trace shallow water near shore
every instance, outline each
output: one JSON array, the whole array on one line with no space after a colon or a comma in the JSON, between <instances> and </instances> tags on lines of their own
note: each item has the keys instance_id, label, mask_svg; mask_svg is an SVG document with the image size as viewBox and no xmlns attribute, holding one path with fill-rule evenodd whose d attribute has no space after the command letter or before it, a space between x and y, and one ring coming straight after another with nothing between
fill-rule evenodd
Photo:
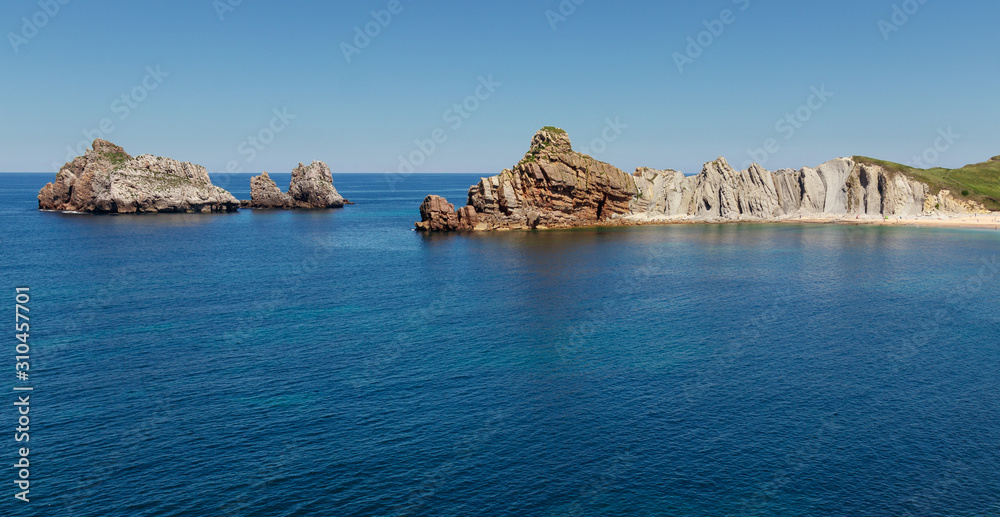
<instances>
[{"instance_id":1,"label":"shallow water near shore","mask_svg":"<svg viewBox=\"0 0 1000 517\"><path fill-rule=\"evenodd\" d=\"M460 204L477 175L416 175L390 184L383 175L334 174L336 187L354 206L323 212L249 211L212 215L99 216L37 212L36 193L53 175L0 174L3 285L12 309L15 286L30 286L32 324L31 503L14 502L9 480L0 514L52 516L557 515L599 516L874 515L1000 516L1000 233L983 230L780 224L685 225L460 235L422 235L412 230L423 197L434 192ZM244 200L249 197L249 175L213 176L213 181ZM1 426L14 432L12 362ZM9 438L0 454L14 462L17 444ZM272 177L286 189L289 174Z\"/></svg>"}]
</instances>

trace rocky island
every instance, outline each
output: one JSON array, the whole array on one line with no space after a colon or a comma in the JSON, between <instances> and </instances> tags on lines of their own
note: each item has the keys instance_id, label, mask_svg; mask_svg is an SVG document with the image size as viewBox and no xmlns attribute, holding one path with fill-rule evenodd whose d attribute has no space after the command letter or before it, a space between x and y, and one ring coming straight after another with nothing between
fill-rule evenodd
<instances>
[{"instance_id":1,"label":"rocky island","mask_svg":"<svg viewBox=\"0 0 1000 517\"><path fill-rule=\"evenodd\" d=\"M548 126L534 134L529 151L518 164L496 176L485 178L470 188L466 205L458 210L444 198L429 195L420 207L421 221L415 224L420 231L461 231L518 230L620 224L689 222L774 221L820 216L897 217L940 213L959 214L988 213L985 203L1000 207L1000 198L962 189L960 199L947 188L953 171L912 169L904 166L863 157L837 158L815 168L787 169L771 172L756 164L743 171L734 170L723 157L706 164L698 175L688 177L678 171L641 168L630 176L617 168L574 151L566 131ZM994 182L1000 175L996 157L989 167L977 169L985 164L967 166L968 174L981 174Z\"/></svg>"},{"instance_id":2,"label":"rocky island","mask_svg":"<svg viewBox=\"0 0 1000 517\"><path fill-rule=\"evenodd\" d=\"M239 208L240 202L224 189L213 185L205 168L191 163L149 155L131 156L121 147L99 138L85 154L64 165L57 174L55 181L44 186L38 194L39 209L50 210L120 214L171 212L233 212Z\"/></svg>"},{"instance_id":3,"label":"rocky island","mask_svg":"<svg viewBox=\"0 0 1000 517\"><path fill-rule=\"evenodd\" d=\"M288 194L282 192L266 172L251 179L251 201L241 201L222 188L213 185L205 168L199 165L151 155L131 156L123 148L105 140L97 139L85 154L64 165L57 174L55 181L44 186L38 194L39 210L115 214L175 212L200 213L233 212L240 208L275 209L316 209L339 208L351 203L345 200L334 187L330 167L318 160L307 166L301 163L293 170Z\"/></svg>"},{"instance_id":4,"label":"rocky island","mask_svg":"<svg viewBox=\"0 0 1000 517\"><path fill-rule=\"evenodd\" d=\"M259 176L251 177L251 200L242 202L243 208L264 209L317 209L340 208L350 203L339 194L333 184L332 174L328 165L321 161L314 161L309 167L301 163L292 172L288 193L282 192L266 171Z\"/></svg>"}]
</instances>

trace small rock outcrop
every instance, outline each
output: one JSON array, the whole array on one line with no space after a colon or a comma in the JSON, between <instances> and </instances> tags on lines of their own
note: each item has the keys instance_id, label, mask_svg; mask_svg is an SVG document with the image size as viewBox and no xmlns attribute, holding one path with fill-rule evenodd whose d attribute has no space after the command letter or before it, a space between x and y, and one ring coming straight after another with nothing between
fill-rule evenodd
<instances>
[{"instance_id":1,"label":"small rock outcrop","mask_svg":"<svg viewBox=\"0 0 1000 517\"><path fill-rule=\"evenodd\" d=\"M273 179L272 180L265 170L261 175L257 176L251 178L251 200L246 207L250 208L291 209L295 203L291 196L281 191Z\"/></svg>"},{"instance_id":2,"label":"small rock outcrop","mask_svg":"<svg viewBox=\"0 0 1000 517\"><path fill-rule=\"evenodd\" d=\"M38 196L40 210L50 210L124 214L170 212L232 212L239 208L240 202L228 192L212 184L205 167L190 163L149 155L133 157L122 148L105 140L97 139L85 154L64 165L57 174L55 181L42 188Z\"/></svg>"},{"instance_id":3,"label":"small rock outcrop","mask_svg":"<svg viewBox=\"0 0 1000 517\"><path fill-rule=\"evenodd\" d=\"M309 167L301 163L293 170L288 193L283 193L265 170L261 175L251 178L251 201L242 203L244 207L258 209L319 209L340 208L349 203L337 191L333 184L332 174L328 165L321 161L314 161Z\"/></svg>"},{"instance_id":4,"label":"small rock outcrop","mask_svg":"<svg viewBox=\"0 0 1000 517\"><path fill-rule=\"evenodd\" d=\"M615 167L574 151L566 131L550 126L538 131L532 139L530 149L519 163L496 176L484 178L470 189L466 207L461 210L465 221L475 229L531 229L539 227L567 227L592 225L631 213L631 204L637 192L635 183L629 175ZM417 224L418 229L437 226L422 210L422 222Z\"/></svg>"},{"instance_id":5,"label":"small rock outcrop","mask_svg":"<svg viewBox=\"0 0 1000 517\"><path fill-rule=\"evenodd\" d=\"M448 203L447 199L434 195L426 197L419 209L422 221L416 224L416 228L421 231L438 232L459 230L459 220L458 215L453 204Z\"/></svg>"},{"instance_id":6,"label":"small rock outcrop","mask_svg":"<svg viewBox=\"0 0 1000 517\"><path fill-rule=\"evenodd\" d=\"M315 161L307 167L301 163L293 170L288 194L294 199L298 208L342 208L345 204L345 200L337 191L333 184L332 174L328 165L321 161Z\"/></svg>"},{"instance_id":7,"label":"small rock outcrop","mask_svg":"<svg viewBox=\"0 0 1000 517\"><path fill-rule=\"evenodd\" d=\"M416 224L417 230L431 232L458 231L467 231L476 229L479 224L479 217L472 206L466 206L456 211L454 205L450 203L443 197L432 195L426 197L420 207L422 221Z\"/></svg>"}]
</instances>

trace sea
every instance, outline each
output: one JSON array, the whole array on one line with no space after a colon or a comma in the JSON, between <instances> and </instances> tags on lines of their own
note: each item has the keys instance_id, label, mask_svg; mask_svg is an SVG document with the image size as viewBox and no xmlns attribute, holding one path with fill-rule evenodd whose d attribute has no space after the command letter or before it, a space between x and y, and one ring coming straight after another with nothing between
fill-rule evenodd
<instances>
[{"instance_id":1,"label":"sea","mask_svg":"<svg viewBox=\"0 0 1000 517\"><path fill-rule=\"evenodd\" d=\"M243 211L233 214L88 215L38 212L36 194L53 174L2 174L0 180L3 346L0 350L0 515L72 517L241 516L1000 516L1000 231L902 227L775 224L684 225L498 233L425 235L412 230L423 197L437 193L460 205L478 175L335 175L335 185L354 205L332 211ZM246 200L250 175L213 175L215 183ZM16 313L31 317L27 354L19 352ZM285 188L290 175L274 175Z\"/></svg>"}]
</instances>

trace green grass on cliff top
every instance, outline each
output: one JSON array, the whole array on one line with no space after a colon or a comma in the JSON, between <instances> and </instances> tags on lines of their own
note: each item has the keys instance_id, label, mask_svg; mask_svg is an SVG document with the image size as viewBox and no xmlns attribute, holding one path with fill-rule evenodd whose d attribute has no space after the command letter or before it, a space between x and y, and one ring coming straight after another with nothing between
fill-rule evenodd
<instances>
[{"instance_id":1,"label":"green grass on cliff top","mask_svg":"<svg viewBox=\"0 0 1000 517\"><path fill-rule=\"evenodd\" d=\"M560 128L559 128L552 126L546 126L542 128L544 129L542 130L556 134L566 134L566 131Z\"/></svg>"},{"instance_id":2,"label":"green grass on cliff top","mask_svg":"<svg viewBox=\"0 0 1000 517\"><path fill-rule=\"evenodd\" d=\"M105 152L100 155L109 162L115 168L121 168L128 160L128 155L123 152Z\"/></svg>"},{"instance_id":3,"label":"green grass on cliff top","mask_svg":"<svg viewBox=\"0 0 1000 517\"><path fill-rule=\"evenodd\" d=\"M949 190L955 198L977 201L990 210L1000 210L1000 160L993 160L981 163L968 165L957 169L934 168L930 169L918 169L894 162L890 162L862 156L855 156L854 159L857 163L878 165L890 171L899 172L919 181L926 183L931 187L931 193L935 194L942 190Z\"/></svg>"}]
</instances>

